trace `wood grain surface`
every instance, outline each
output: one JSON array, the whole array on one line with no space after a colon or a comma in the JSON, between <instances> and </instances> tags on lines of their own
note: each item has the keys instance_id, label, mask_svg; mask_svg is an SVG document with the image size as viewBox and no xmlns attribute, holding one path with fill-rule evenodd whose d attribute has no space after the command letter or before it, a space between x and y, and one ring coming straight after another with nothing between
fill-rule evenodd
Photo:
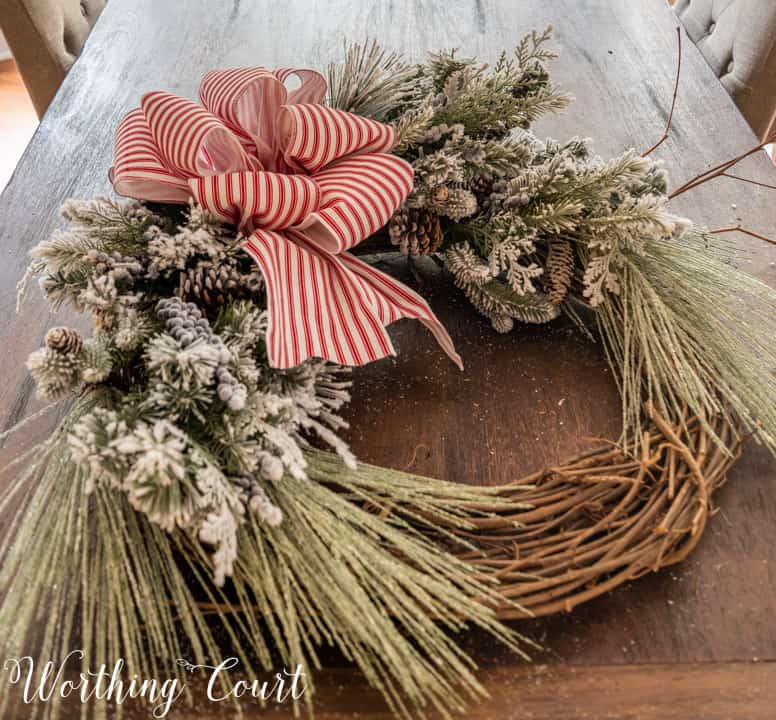
<instances>
[{"instance_id":1,"label":"wood grain surface","mask_svg":"<svg viewBox=\"0 0 776 720\"><path fill-rule=\"evenodd\" d=\"M344 41L372 37L417 59L428 49L455 46L489 60L531 28L553 24L559 58L551 67L555 78L578 98L567 113L541 121L534 129L541 135L594 137L596 151L607 157L631 147L647 149L663 132L673 85L676 18L660 0L520 0L285 0L189 0L183 4L143 0L111 0L35 135L0 202L0 342L4 383L0 387L0 422L3 429L38 407L23 362L55 320L35 290L19 315L14 315L15 285L23 273L29 249L59 224L58 207L64 198L107 192L113 128L147 89L165 89L195 98L199 78L210 68L243 65L322 67L342 55ZM520 628L547 648L536 656L554 680L535 684L539 669L526 667L477 635L466 638L495 697L471 718L776 718L773 665L751 663L776 659L776 542L775 462L752 445L717 498L720 510L693 556L681 566L650 576L563 616L521 623ZM363 460L470 483L491 484L508 481L587 446L591 436L616 437L619 427L618 394L598 348L562 324L521 328L508 336L496 336L442 276L427 267L421 289L449 329L467 366L461 374L444 358L420 324L401 321L390 330L400 356L355 372L355 399L349 410L352 446ZM680 93L671 136L657 152L678 185L695 174L755 144L753 134L695 47L686 39ZM673 209L711 227L734 224L740 216L754 229L774 235L776 192L722 178L678 198ZM321 717L382 716L380 707L355 674L344 668L338 676L346 689L334 697L323 690ZM776 249L742 236L734 239L740 267L776 285ZM764 154L749 158L739 173L772 184L776 174ZM0 451L0 462L48 430L45 424ZM204 708L179 717L211 717Z\"/></svg>"},{"instance_id":2,"label":"wood grain surface","mask_svg":"<svg viewBox=\"0 0 776 720\"><path fill-rule=\"evenodd\" d=\"M719 663L710 664L680 664L586 666L582 667L545 665L494 668L487 675L487 688L490 696L466 713L467 720L729 720L773 720L776 703L776 664ZM391 720L392 717L376 692L346 670L322 672L317 681L315 720L342 720L346 718L369 720ZM193 712L176 707L169 715L169 720L216 720L225 716L224 709L206 699L206 687L194 683L191 688L199 699ZM289 717L288 710L277 704L263 709L247 703L247 717L274 720Z\"/></svg>"}]
</instances>

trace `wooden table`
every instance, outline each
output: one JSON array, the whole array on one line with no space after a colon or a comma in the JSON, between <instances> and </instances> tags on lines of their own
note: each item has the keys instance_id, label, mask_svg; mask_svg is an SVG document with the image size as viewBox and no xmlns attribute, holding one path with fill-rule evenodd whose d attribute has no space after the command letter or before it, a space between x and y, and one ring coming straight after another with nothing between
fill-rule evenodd
<instances>
[{"instance_id":1,"label":"wooden table","mask_svg":"<svg viewBox=\"0 0 776 720\"><path fill-rule=\"evenodd\" d=\"M593 136L602 156L650 146L663 132L675 72L675 18L661 0L521 0L284 0L189 0L183 4L148 0L112 0L51 106L0 201L0 309L4 380L0 393L0 416L5 427L37 407L23 364L27 354L41 344L45 330L55 321L37 294L14 316L14 287L26 264L26 252L58 225L57 209L64 198L107 192L113 128L146 89L166 89L194 98L199 78L212 67L246 65L323 67L330 59L340 57L344 40L372 36L417 58L427 49L453 46L490 60L527 30L553 23L560 57L553 65L554 77L579 98L567 113L539 123L538 134ZM493 699L474 709L470 717L568 720L579 718L763 719L776 717L776 497L776 462L755 447L749 447L717 499L721 508L694 555L684 565L653 575L576 610L572 615L522 623L520 628L545 645L533 666L520 663L483 638L467 638ZM356 398L349 411L353 447L364 460L405 468L442 477L485 485L509 481L536 467L560 460L586 445L590 435L617 437L618 396L599 349L563 327L524 327L508 336L496 336L446 282L429 278L423 289L449 329L468 365L465 374L454 371L419 324L401 322L391 331L401 356L356 372ZM675 178L674 185L754 144L756 139L694 46L686 41L680 95L670 139L657 151ZM678 199L674 209L712 227L734 224L739 214L751 227L773 235L774 192L722 178ZM325 672L320 681L319 718L386 717L382 704L350 669ZM736 240L742 267L776 285L776 249L742 237ZM750 158L740 171L755 180L775 182L776 174L764 155ZM205 704L173 717L212 717L216 709Z\"/></svg>"}]
</instances>

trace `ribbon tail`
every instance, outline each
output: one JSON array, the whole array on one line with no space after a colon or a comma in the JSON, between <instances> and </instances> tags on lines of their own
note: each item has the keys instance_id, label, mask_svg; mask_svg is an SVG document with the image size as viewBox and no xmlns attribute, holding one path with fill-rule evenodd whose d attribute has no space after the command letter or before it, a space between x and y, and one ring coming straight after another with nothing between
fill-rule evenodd
<instances>
[{"instance_id":1,"label":"ribbon tail","mask_svg":"<svg viewBox=\"0 0 776 720\"><path fill-rule=\"evenodd\" d=\"M318 250L297 231L276 232L257 229L245 244L245 249L256 261L265 277L269 318L267 337L268 360L271 366L281 369L291 368L312 357L318 357L343 365L362 365L396 353L372 298L360 276L350 271L341 258Z\"/></svg>"},{"instance_id":2,"label":"ribbon tail","mask_svg":"<svg viewBox=\"0 0 776 720\"><path fill-rule=\"evenodd\" d=\"M338 256L344 265L361 279L371 289L378 307L378 315L383 325L387 325L401 318L417 319L430 330L439 345L460 370L464 370L461 356L455 350L454 344L443 324L438 320L426 301L419 295L387 274L383 273L354 256L345 253Z\"/></svg>"}]
</instances>

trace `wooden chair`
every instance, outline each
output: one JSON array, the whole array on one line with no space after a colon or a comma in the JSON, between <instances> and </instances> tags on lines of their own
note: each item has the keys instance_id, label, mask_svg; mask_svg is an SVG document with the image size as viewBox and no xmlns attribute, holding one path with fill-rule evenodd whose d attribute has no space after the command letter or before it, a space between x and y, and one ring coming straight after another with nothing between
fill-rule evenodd
<instances>
[{"instance_id":1,"label":"wooden chair","mask_svg":"<svg viewBox=\"0 0 776 720\"><path fill-rule=\"evenodd\" d=\"M11 50L38 115L42 116L82 47L105 4L104 0L19 0L0 0L0 26Z\"/></svg>"},{"instance_id":2,"label":"wooden chair","mask_svg":"<svg viewBox=\"0 0 776 720\"><path fill-rule=\"evenodd\" d=\"M689 34L758 136L764 140L776 129L776 0L676 0L675 11Z\"/></svg>"}]
</instances>

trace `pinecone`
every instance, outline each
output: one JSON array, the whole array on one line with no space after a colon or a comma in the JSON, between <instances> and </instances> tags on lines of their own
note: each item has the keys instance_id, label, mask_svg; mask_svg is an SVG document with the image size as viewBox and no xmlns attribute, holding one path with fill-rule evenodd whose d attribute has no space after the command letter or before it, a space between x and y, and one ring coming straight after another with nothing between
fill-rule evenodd
<instances>
[{"instance_id":1,"label":"pinecone","mask_svg":"<svg viewBox=\"0 0 776 720\"><path fill-rule=\"evenodd\" d=\"M469 190L462 188L454 188L449 191L449 195L444 203L439 205L436 209L442 214L457 222L474 214L478 209L478 203L474 194Z\"/></svg>"},{"instance_id":2,"label":"pinecone","mask_svg":"<svg viewBox=\"0 0 776 720\"><path fill-rule=\"evenodd\" d=\"M217 307L223 305L230 298L246 298L251 296L259 290L260 280L254 272L247 274L241 273L236 267L226 264L199 264L198 266L181 271L179 275L179 284L177 294L183 301L190 301L206 307Z\"/></svg>"},{"instance_id":3,"label":"pinecone","mask_svg":"<svg viewBox=\"0 0 776 720\"><path fill-rule=\"evenodd\" d=\"M470 182L470 188L475 194L483 196L489 195L492 191L494 182L493 176L486 173L483 173L473 178Z\"/></svg>"},{"instance_id":4,"label":"pinecone","mask_svg":"<svg viewBox=\"0 0 776 720\"><path fill-rule=\"evenodd\" d=\"M555 306L559 306L564 300L570 287L573 277L575 256L571 242L564 239L550 240L545 273L547 294L551 303Z\"/></svg>"},{"instance_id":5,"label":"pinecone","mask_svg":"<svg viewBox=\"0 0 776 720\"><path fill-rule=\"evenodd\" d=\"M49 330L46 335L46 344L50 349L62 354L77 354L81 350L83 342L80 333L76 330L65 327L54 327Z\"/></svg>"},{"instance_id":6,"label":"pinecone","mask_svg":"<svg viewBox=\"0 0 776 720\"><path fill-rule=\"evenodd\" d=\"M402 253L407 254L413 257L434 253L442 246L443 236L439 215L426 208L412 208L402 207L393 216L389 222L388 231L392 245L398 245Z\"/></svg>"}]
</instances>

